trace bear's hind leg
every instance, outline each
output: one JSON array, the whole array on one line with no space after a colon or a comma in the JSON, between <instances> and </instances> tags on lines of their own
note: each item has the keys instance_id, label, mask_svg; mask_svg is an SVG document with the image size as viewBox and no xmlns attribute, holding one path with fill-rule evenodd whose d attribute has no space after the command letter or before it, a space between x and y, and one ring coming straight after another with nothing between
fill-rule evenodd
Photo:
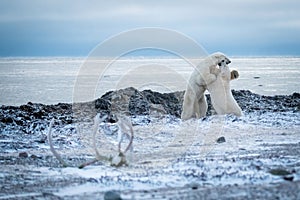
<instances>
[{"instance_id":1,"label":"bear's hind leg","mask_svg":"<svg viewBox=\"0 0 300 200\"><path fill-rule=\"evenodd\" d=\"M206 96L204 95L198 100L199 114L198 118L205 117L207 112L208 107L206 99Z\"/></svg>"},{"instance_id":2,"label":"bear's hind leg","mask_svg":"<svg viewBox=\"0 0 300 200\"><path fill-rule=\"evenodd\" d=\"M196 97L188 90L187 90L184 96L184 99L182 108L181 119L183 120L187 120L193 117L195 111L194 110L194 103L195 105L194 100Z\"/></svg>"}]
</instances>

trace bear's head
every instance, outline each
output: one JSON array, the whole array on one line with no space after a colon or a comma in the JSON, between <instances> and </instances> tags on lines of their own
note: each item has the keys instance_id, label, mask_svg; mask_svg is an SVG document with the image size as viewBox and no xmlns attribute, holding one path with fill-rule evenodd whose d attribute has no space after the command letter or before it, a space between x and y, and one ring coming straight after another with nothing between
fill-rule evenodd
<instances>
[{"instance_id":1,"label":"bear's head","mask_svg":"<svg viewBox=\"0 0 300 200\"><path fill-rule=\"evenodd\" d=\"M213 61L220 66L225 63L227 65L231 63L230 59L226 57L223 53L217 52L215 53L210 56Z\"/></svg>"}]
</instances>

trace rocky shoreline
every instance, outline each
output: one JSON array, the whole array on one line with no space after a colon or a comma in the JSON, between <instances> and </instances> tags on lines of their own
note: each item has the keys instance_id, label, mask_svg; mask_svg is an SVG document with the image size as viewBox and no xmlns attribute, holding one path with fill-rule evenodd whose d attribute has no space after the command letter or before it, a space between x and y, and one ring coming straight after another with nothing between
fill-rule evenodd
<instances>
[{"instance_id":1,"label":"rocky shoreline","mask_svg":"<svg viewBox=\"0 0 300 200\"><path fill-rule=\"evenodd\" d=\"M93 116L97 113L105 114L108 116L107 121L113 122L115 120L114 113L121 113L132 116L141 115L149 115L153 110L163 115L171 115L180 118L184 92L162 93L156 92L149 90L139 91L133 88L127 88L121 90L108 92L101 97L91 102L73 104L63 103L59 103L55 105L47 105L29 102L25 105L17 106L0 106L0 127L2 128L8 125L12 125L16 127L20 127L24 133L29 133L26 127L33 123L39 123L48 122L53 118L57 120L62 124L71 124L74 119L74 113L78 109L81 113L92 112ZM256 113L258 114L268 112L274 113L279 112L291 112L295 113L300 111L300 93L295 93L288 95L265 96L256 94L247 90L233 91L232 92L234 97L242 109L244 113ZM211 105L210 96L206 95L208 103L208 109L207 116L213 115L214 111Z\"/></svg>"}]
</instances>

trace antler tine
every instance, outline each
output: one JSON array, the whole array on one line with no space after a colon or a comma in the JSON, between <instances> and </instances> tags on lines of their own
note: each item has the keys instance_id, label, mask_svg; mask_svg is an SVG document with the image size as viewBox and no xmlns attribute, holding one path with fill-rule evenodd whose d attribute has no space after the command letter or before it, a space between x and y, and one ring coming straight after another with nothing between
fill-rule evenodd
<instances>
[{"instance_id":1,"label":"antler tine","mask_svg":"<svg viewBox=\"0 0 300 200\"><path fill-rule=\"evenodd\" d=\"M53 146L52 137L52 127L54 123L54 119L53 118L50 122L49 126L48 135L47 133L48 142L50 146L50 150L53 154L64 167L67 167L68 165L66 163L61 157L58 153Z\"/></svg>"},{"instance_id":2,"label":"antler tine","mask_svg":"<svg viewBox=\"0 0 300 200\"><path fill-rule=\"evenodd\" d=\"M130 135L130 140L127 147L125 149L123 153L125 154L131 147L133 143L134 133L131 121L129 121L127 122L127 126L129 129L130 134L129 137Z\"/></svg>"},{"instance_id":3,"label":"antler tine","mask_svg":"<svg viewBox=\"0 0 300 200\"><path fill-rule=\"evenodd\" d=\"M92 137L93 143L93 147L96 154L96 157L98 160L107 159L107 157L101 155L98 150L96 142L97 140L96 141L96 136L98 129L99 126L102 121L104 121L105 117L105 116L100 119L100 114L98 113L94 118L93 134L93 139Z\"/></svg>"},{"instance_id":4,"label":"antler tine","mask_svg":"<svg viewBox=\"0 0 300 200\"><path fill-rule=\"evenodd\" d=\"M125 119L119 116L118 119L119 120L118 123L120 130L121 133L118 146L119 150L119 152L125 154L130 148L132 146L134 134L132 124L130 119L127 119L129 118L125 116L124 115ZM130 140L127 146L124 151L123 153L121 150L121 145L122 139L123 134L127 134L125 135L129 136L129 140ZM129 132L130 134L127 133Z\"/></svg>"}]
</instances>

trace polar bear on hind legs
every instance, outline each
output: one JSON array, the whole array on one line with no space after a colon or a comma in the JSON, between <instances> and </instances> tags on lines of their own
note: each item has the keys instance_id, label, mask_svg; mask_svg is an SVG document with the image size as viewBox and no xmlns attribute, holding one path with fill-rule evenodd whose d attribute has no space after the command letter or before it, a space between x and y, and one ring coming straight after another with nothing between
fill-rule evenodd
<instances>
[{"instance_id":1,"label":"polar bear on hind legs","mask_svg":"<svg viewBox=\"0 0 300 200\"><path fill-rule=\"evenodd\" d=\"M233 97L229 86L229 81L236 79L240 76L239 75L238 71L234 70L233 70L229 73L222 74L226 76L221 76L221 74L217 76L217 80L212 83L209 85L207 85L207 89L210 91L211 101L213 106L215 110L218 115L229 114L234 114L237 116L241 116L241 112L242 112L240 108ZM206 113L208 107L205 95L203 95L203 96L199 101L199 109ZM226 71L227 72L230 70Z\"/></svg>"},{"instance_id":2,"label":"polar bear on hind legs","mask_svg":"<svg viewBox=\"0 0 300 200\"><path fill-rule=\"evenodd\" d=\"M217 80L207 85L207 88L210 94L212 104L215 110L219 115L228 114L233 114L237 116L241 116L242 115L242 111L241 109L234 98L231 91L230 84L230 80L232 80L238 78L239 74L236 70L230 71L228 65L224 62L219 63L220 69L220 73L217 77Z\"/></svg>"},{"instance_id":3,"label":"polar bear on hind legs","mask_svg":"<svg viewBox=\"0 0 300 200\"><path fill-rule=\"evenodd\" d=\"M204 93L208 85L212 83L217 80L217 77L221 70L216 66L222 63L222 62L228 64L231 62L224 54L220 53L215 53L210 55L200 62L194 70L190 77L184 97L183 106L181 117L182 120L187 120L194 117L198 118L202 117L206 115L207 107L206 97L205 97Z\"/></svg>"}]
</instances>

